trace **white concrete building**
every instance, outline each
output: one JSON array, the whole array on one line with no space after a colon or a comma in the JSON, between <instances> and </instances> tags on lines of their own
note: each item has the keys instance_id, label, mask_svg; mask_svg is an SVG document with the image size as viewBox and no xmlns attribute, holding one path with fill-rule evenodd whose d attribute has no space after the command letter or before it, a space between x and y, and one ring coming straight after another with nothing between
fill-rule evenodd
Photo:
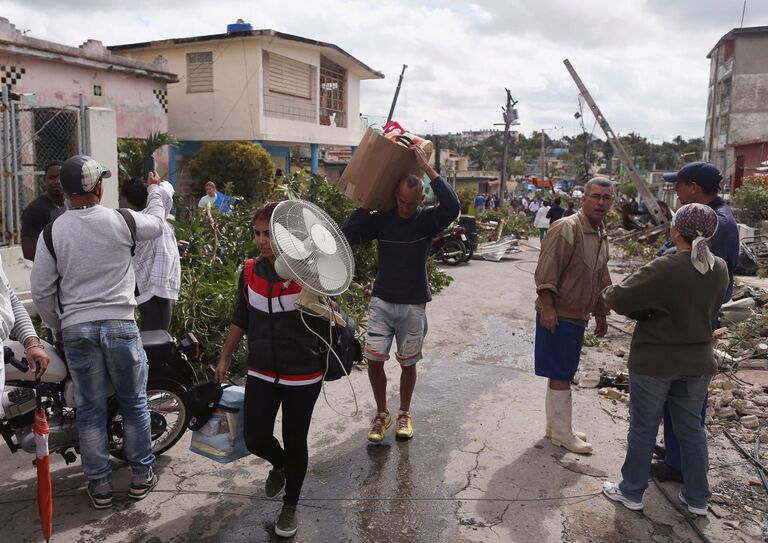
<instances>
[{"instance_id":1,"label":"white concrete building","mask_svg":"<svg viewBox=\"0 0 768 543\"><path fill-rule=\"evenodd\" d=\"M169 71L179 75L179 83L168 85L169 131L183 143L177 151L176 164L181 168L187 158L194 156L205 141L254 141L262 144L274 159L277 167L289 172L291 149L300 146L310 148L312 168L316 172L320 146L356 146L362 134L360 119L360 84L362 80L384 78L383 74L371 68L335 45L271 30L253 30L250 24L239 22L228 26L227 33L113 46L109 48L113 53L151 62L159 55L167 59ZM179 168L178 186L183 189L187 181Z\"/></svg>"}]
</instances>

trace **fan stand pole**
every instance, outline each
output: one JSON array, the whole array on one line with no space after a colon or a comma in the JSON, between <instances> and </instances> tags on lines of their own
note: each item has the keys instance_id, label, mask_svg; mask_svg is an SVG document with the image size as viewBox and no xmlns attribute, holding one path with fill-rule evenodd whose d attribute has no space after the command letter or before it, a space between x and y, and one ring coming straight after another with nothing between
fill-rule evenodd
<instances>
[{"instance_id":1,"label":"fan stand pole","mask_svg":"<svg viewBox=\"0 0 768 543\"><path fill-rule=\"evenodd\" d=\"M320 317L339 326L346 326L346 321L342 315L334 310L326 304L320 301L320 296L305 287L300 293L296 303L300 307L315 314Z\"/></svg>"}]
</instances>

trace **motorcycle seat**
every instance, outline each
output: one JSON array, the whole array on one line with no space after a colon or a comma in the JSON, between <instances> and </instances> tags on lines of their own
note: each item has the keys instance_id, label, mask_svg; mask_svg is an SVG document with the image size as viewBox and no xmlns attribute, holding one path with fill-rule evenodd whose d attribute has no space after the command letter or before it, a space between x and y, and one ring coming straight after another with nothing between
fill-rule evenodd
<instances>
[{"instance_id":1,"label":"motorcycle seat","mask_svg":"<svg viewBox=\"0 0 768 543\"><path fill-rule=\"evenodd\" d=\"M175 348L175 341L171 335L165 330L158 330L142 331L140 332L144 349L151 366L157 364L169 364L173 359Z\"/></svg>"},{"instance_id":2,"label":"motorcycle seat","mask_svg":"<svg viewBox=\"0 0 768 543\"><path fill-rule=\"evenodd\" d=\"M160 329L162 330L156 330L142 331L140 332L142 343L145 348L159 348L167 346L174 343L173 337L169 333L168 331Z\"/></svg>"}]
</instances>

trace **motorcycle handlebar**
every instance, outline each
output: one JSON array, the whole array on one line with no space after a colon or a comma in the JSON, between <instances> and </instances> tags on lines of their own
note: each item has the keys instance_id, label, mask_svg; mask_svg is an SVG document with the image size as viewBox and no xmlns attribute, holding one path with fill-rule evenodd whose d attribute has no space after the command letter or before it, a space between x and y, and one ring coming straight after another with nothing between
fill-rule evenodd
<instances>
[{"instance_id":1,"label":"motorcycle handlebar","mask_svg":"<svg viewBox=\"0 0 768 543\"><path fill-rule=\"evenodd\" d=\"M4 362L10 364L16 368L20 371L25 373L29 370L29 366L28 362L24 358L21 362L16 358L13 352L9 347L4 347Z\"/></svg>"}]
</instances>

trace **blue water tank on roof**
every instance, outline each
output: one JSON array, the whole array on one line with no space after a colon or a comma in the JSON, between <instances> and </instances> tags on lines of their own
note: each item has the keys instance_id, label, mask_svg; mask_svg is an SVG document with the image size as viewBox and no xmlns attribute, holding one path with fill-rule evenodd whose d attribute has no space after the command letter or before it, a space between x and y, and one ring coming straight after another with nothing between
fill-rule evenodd
<instances>
[{"instance_id":1,"label":"blue water tank on roof","mask_svg":"<svg viewBox=\"0 0 768 543\"><path fill-rule=\"evenodd\" d=\"M233 33L242 32L250 32L254 29L250 23L245 23L243 19L238 19L235 23L227 25L227 34Z\"/></svg>"}]
</instances>

